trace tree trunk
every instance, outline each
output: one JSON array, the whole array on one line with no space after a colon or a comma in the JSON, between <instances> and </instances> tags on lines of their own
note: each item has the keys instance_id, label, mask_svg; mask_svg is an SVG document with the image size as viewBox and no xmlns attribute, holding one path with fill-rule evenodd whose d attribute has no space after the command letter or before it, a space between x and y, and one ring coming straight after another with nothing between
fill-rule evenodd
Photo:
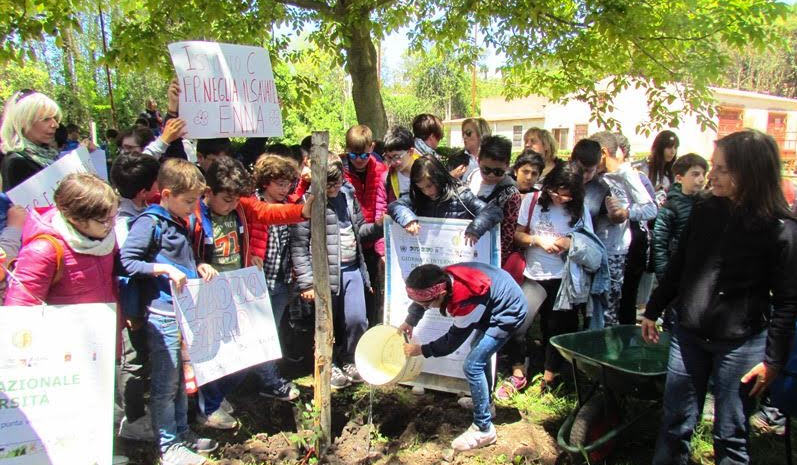
<instances>
[{"instance_id":1,"label":"tree trunk","mask_svg":"<svg viewBox=\"0 0 797 465\"><path fill-rule=\"evenodd\" d=\"M318 417L314 420L319 433L318 442L315 446L317 457L323 457L331 443L332 436L331 425L331 374L334 338L329 279L328 253L326 239L326 177L328 158L329 132L312 132L311 154L312 179L311 192L315 197L311 212L311 252L314 277L315 309L315 352L314 375L314 402Z\"/></svg>"},{"instance_id":2,"label":"tree trunk","mask_svg":"<svg viewBox=\"0 0 797 465\"><path fill-rule=\"evenodd\" d=\"M352 97L358 122L367 125L372 131L375 139L382 139L387 129L387 120L379 84L379 76L377 68L378 58L377 52L371 37L371 22L364 18L342 27L347 37L347 44L345 48L347 56L347 70L352 80Z\"/></svg>"},{"instance_id":3,"label":"tree trunk","mask_svg":"<svg viewBox=\"0 0 797 465\"><path fill-rule=\"evenodd\" d=\"M63 43L62 54L62 59L64 78L67 88L73 93L77 93L77 78L75 69L76 65L75 61L77 56L75 42L74 43L73 31L68 28L65 28L61 33Z\"/></svg>"}]
</instances>

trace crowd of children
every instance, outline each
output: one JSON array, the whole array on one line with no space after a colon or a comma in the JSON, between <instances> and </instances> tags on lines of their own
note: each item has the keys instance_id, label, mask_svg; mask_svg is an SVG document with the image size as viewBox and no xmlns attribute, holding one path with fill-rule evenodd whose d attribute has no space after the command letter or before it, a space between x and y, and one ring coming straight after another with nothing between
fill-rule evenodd
<instances>
[{"instance_id":1,"label":"crowd of children","mask_svg":"<svg viewBox=\"0 0 797 465\"><path fill-rule=\"evenodd\" d=\"M555 383L565 361L547 342L557 334L637 321L637 301L646 302L650 289L639 283L663 281L694 207L703 194L708 172L706 160L695 153L677 157L678 137L665 130L654 141L650 158L644 166L631 165L627 138L604 130L577 142L567 160L559 159L555 140L547 130L532 127L524 136L524 151L512 163L512 141L492 134L484 119L467 119L462 124L466 150L443 161L436 151L444 134L441 119L424 113L415 118L411 128L389 127L378 154L371 129L361 124L347 130L345 152L329 159L326 180L325 228L335 336L332 386L340 389L362 380L353 361L356 343L369 326L381 322L385 274L384 215L388 215L411 235L420 234L419 217L467 219L464 241L471 244L499 224L501 257L507 273L477 264L445 268L418 268L406 281L416 303L403 330L409 334L427 308L461 304L464 295L487 299L481 312L492 315L464 368L474 396L459 403L474 409L474 426L453 443L461 451L495 442L495 433L488 407L490 395L503 400L529 385L532 353L527 327L537 315L542 335L543 390ZM297 301L309 305L315 298L311 251L309 137L294 148L251 138L236 152L228 139L184 141L185 124L178 116L179 86L172 82L165 119L149 104L147 122L118 133L109 184L92 174L72 174L63 179L54 194L54 206L27 213L0 195L3 225L0 244L7 260L17 258L13 279L7 279L6 306L120 302L121 352L117 382L121 412L120 437L158 442L164 465L203 464L201 454L217 448L215 441L197 436L189 427L184 368L185 356L172 303L172 285L179 291L191 278L213 279L218 273L255 265L263 271L282 344L294 326ZM46 94L23 90L10 98L3 115L1 173L5 192L54 162L60 154L55 142L62 112ZM250 371L259 381L261 395L291 402L300 394L274 360L204 385L199 390L197 420L204 426L228 430L238 425L227 397ZM512 366L502 386L484 385L486 359L501 348ZM463 343L464 325L445 341L409 349L413 355L441 356ZM67 127L66 149L78 144L75 129ZM665 327L673 326L672 308L663 306ZM521 268L512 273L511 256L520 259ZM188 162L186 154L195 150L197 163ZM519 300L519 306L506 306L507 299Z\"/></svg>"}]
</instances>

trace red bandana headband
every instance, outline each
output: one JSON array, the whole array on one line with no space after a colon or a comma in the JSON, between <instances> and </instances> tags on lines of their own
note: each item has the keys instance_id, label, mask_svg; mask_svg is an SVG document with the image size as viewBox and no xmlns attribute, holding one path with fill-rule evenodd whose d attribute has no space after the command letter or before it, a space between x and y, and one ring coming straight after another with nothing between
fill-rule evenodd
<instances>
[{"instance_id":1,"label":"red bandana headband","mask_svg":"<svg viewBox=\"0 0 797 465\"><path fill-rule=\"evenodd\" d=\"M417 302L427 302L432 300L443 294L447 288L447 282L441 282L425 289L421 289L406 287L407 294L410 299Z\"/></svg>"}]
</instances>

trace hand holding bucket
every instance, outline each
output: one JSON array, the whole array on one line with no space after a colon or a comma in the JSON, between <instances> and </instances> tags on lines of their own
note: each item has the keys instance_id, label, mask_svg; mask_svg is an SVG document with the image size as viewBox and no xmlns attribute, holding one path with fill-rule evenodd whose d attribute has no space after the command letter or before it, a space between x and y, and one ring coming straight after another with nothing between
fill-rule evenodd
<instances>
[{"instance_id":1,"label":"hand holding bucket","mask_svg":"<svg viewBox=\"0 0 797 465\"><path fill-rule=\"evenodd\" d=\"M389 385L401 382L407 382L412 380L420 373L423 362L423 357L412 356L408 357L405 353L405 346L416 346L420 349L416 344L408 344L407 332L402 325L401 329L386 325L377 325L366 332L361 338L355 351L355 363L360 374L367 383L375 385Z\"/></svg>"}]
</instances>

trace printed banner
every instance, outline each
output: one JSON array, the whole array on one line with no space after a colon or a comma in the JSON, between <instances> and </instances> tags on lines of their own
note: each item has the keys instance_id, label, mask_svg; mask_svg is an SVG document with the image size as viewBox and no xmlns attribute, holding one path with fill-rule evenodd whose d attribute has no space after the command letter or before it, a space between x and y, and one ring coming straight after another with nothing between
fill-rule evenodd
<instances>
[{"instance_id":1,"label":"printed banner","mask_svg":"<svg viewBox=\"0 0 797 465\"><path fill-rule=\"evenodd\" d=\"M227 375L264 362L282 357L278 336L263 272L256 267L221 273L209 283L199 279L190 279L184 290L174 301L181 332L188 349L198 385L202 385ZM173 288L173 295L177 295Z\"/></svg>"},{"instance_id":2,"label":"printed banner","mask_svg":"<svg viewBox=\"0 0 797 465\"><path fill-rule=\"evenodd\" d=\"M385 232L387 254L386 268L385 319L387 324L397 327L404 322L411 300L406 296L405 279L416 266L429 263L445 266L456 263L473 261L487 263L500 266L499 226L497 226L480 238L475 246L464 245L464 232L471 221L419 217L420 231L419 236L411 236L399 225L386 217ZM470 349L470 339L452 354L446 357L424 359L423 373L463 379L462 364ZM413 338L417 343L424 344L436 339L447 332L452 323L452 318L441 315L437 309L427 311L418 326L414 329ZM422 382L425 386L442 390L462 390L449 385L441 386L430 385L433 381Z\"/></svg>"},{"instance_id":3,"label":"printed banner","mask_svg":"<svg viewBox=\"0 0 797 465\"><path fill-rule=\"evenodd\" d=\"M112 460L116 323L115 306L111 304L83 304L63 306L26 307L3 307L0 311L0 465L110 465Z\"/></svg>"},{"instance_id":4,"label":"printed banner","mask_svg":"<svg viewBox=\"0 0 797 465\"><path fill-rule=\"evenodd\" d=\"M168 46L181 88L179 111L180 117L186 121L187 139L197 139L227 137L283 137L282 122L280 107L268 52L260 47L196 41L175 42Z\"/></svg>"},{"instance_id":5,"label":"printed banner","mask_svg":"<svg viewBox=\"0 0 797 465\"><path fill-rule=\"evenodd\" d=\"M87 148L82 146L58 159L54 163L35 174L17 186L7 192L8 196L15 205L19 205L28 209L45 207L54 205L53 194L63 178L67 175L73 173L88 172L98 174Z\"/></svg>"}]
</instances>

